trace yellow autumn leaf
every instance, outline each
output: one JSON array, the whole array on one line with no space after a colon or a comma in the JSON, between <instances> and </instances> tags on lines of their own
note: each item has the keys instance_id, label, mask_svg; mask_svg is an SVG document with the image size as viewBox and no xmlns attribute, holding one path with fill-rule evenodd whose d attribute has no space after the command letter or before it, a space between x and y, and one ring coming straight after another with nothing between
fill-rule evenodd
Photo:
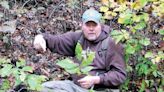
<instances>
[{"instance_id":1,"label":"yellow autumn leaf","mask_svg":"<svg viewBox=\"0 0 164 92\"><path fill-rule=\"evenodd\" d=\"M101 6L100 8L100 12L106 12L110 9L109 8L105 6Z\"/></svg>"},{"instance_id":2,"label":"yellow autumn leaf","mask_svg":"<svg viewBox=\"0 0 164 92\"><path fill-rule=\"evenodd\" d=\"M117 17L117 13L113 12L110 14L115 17L116 15Z\"/></svg>"},{"instance_id":3,"label":"yellow autumn leaf","mask_svg":"<svg viewBox=\"0 0 164 92\"><path fill-rule=\"evenodd\" d=\"M161 58L162 57L157 56L156 58L152 59L152 63L155 64L160 62Z\"/></svg>"},{"instance_id":4,"label":"yellow autumn leaf","mask_svg":"<svg viewBox=\"0 0 164 92\"><path fill-rule=\"evenodd\" d=\"M109 0L101 0L101 3L108 6L109 2Z\"/></svg>"},{"instance_id":5,"label":"yellow autumn leaf","mask_svg":"<svg viewBox=\"0 0 164 92\"><path fill-rule=\"evenodd\" d=\"M120 24L124 23L124 18L119 18L118 21L118 23L122 23Z\"/></svg>"}]
</instances>

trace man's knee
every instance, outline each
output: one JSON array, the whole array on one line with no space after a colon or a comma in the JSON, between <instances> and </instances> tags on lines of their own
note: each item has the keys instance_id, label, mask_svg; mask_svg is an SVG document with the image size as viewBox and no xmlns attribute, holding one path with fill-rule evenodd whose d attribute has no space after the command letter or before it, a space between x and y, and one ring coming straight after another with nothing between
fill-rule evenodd
<instances>
[{"instance_id":1,"label":"man's knee","mask_svg":"<svg viewBox=\"0 0 164 92\"><path fill-rule=\"evenodd\" d=\"M68 92L67 89L68 88L69 89L72 87L68 87L72 85L69 85L71 81L64 80L66 81L52 81L46 82L42 84L43 90L40 92Z\"/></svg>"}]
</instances>

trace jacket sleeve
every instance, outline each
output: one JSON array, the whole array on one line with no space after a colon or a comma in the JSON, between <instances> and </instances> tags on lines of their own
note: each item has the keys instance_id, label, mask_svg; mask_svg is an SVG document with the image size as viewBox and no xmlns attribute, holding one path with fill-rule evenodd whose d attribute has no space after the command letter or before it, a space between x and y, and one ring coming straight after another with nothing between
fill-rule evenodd
<instances>
[{"instance_id":1,"label":"jacket sleeve","mask_svg":"<svg viewBox=\"0 0 164 92\"><path fill-rule=\"evenodd\" d=\"M63 55L69 56L73 56L75 55L74 50L75 52L75 48L77 41L76 39L79 34L80 33L74 32L67 32L67 33L59 35L53 35L44 33L42 34L45 40L46 40L46 44L47 48L48 48L53 52Z\"/></svg>"},{"instance_id":2,"label":"jacket sleeve","mask_svg":"<svg viewBox=\"0 0 164 92\"><path fill-rule=\"evenodd\" d=\"M107 67L109 70L105 73L99 75L100 77L100 84L102 84L106 86L115 87L119 86L120 85L125 81L127 74L126 74L124 57L124 53L123 46L119 44L116 45L115 42L112 42L108 45L110 45L107 53L108 57L107 55Z\"/></svg>"}]
</instances>

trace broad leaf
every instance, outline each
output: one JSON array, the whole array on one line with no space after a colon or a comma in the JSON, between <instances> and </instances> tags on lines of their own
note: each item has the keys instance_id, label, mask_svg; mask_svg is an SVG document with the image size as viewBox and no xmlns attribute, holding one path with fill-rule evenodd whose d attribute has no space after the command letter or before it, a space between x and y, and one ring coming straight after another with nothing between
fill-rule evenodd
<instances>
[{"instance_id":1,"label":"broad leaf","mask_svg":"<svg viewBox=\"0 0 164 92\"><path fill-rule=\"evenodd\" d=\"M27 75L23 72L21 72L20 79L23 83L24 82L26 78Z\"/></svg>"},{"instance_id":2,"label":"broad leaf","mask_svg":"<svg viewBox=\"0 0 164 92\"><path fill-rule=\"evenodd\" d=\"M9 76L10 75L12 71L11 72L12 68L12 65L8 64L4 64L2 69L0 70L0 74L2 77Z\"/></svg>"},{"instance_id":3,"label":"broad leaf","mask_svg":"<svg viewBox=\"0 0 164 92\"><path fill-rule=\"evenodd\" d=\"M93 69L93 67L92 66L88 66L83 68L82 67L81 71L83 74L87 74L89 71Z\"/></svg>"},{"instance_id":4,"label":"broad leaf","mask_svg":"<svg viewBox=\"0 0 164 92\"><path fill-rule=\"evenodd\" d=\"M148 2L148 0L136 0L132 5L132 7L136 10L138 10L144 7Z\"/></svg>"},{"instance_id":5,"label":"broad leaf","mask_svg":"<svg viewBox=\"0 0 164 92\"><path fill-rule=\"evenodd\" d=\"M113 12L114 11L119 12L125 11L127 8L127 7L124 3L122 6L121 4L118 8L114 8Z\"/></svg>"},{"instance_id":6,"label":"broad leaf","mask_svg":"<svg viewBox=\"0 0 164 92\"><path fill-rule=\"evenodd\" d=\"M25 66L26 63L24 59L20 59L18 60L20 61L16 62L16 66L18 67L22 66Z\"/></svg>"},{"instance_id":7,"label":"broad leaf","mask_svg":"<svg viewBox=\"0 0 164 92\"><path fill-rule=\"evenodd\" d=\"M95 57L95 52L89 51L91 52L87 52L87 58L82 61L81 66L84 67L90 65L93 61L93 60Z\"/></svg>"},{"instance_id":8,"label":"broad leaf","mask_svg":"<svg viewBox=\"0 0 164 92\"><path fill-rule=\"evenodd\" d=\"M78 74L80 72L79 67L75 67L77 68L70 69L66 69L67 72L71 74Z\"/></svg>"},{"instance_id":9,"label":"broad leaf","mask_svg":"<svg viewBox=\"0 0 164 92\"><path fill-rule=\"evenodd\" d=\"M68 69L72 69L77 67L78 65L73 62L73 61L68 58L65 59L60 61L56 63L58 65L63 68L67 70Z\"/></svg>"},{"instance_id":10,"label":"broad leaf","mask_svg":"<svg viewBox=\"0 0 164 92\"><path fill-rule=\"evenodd\" d=\"M101 12L106 12L110 9L109 8L105 6L101 6L100 9Z\"/></svg>"},{"instance_id":11,"label":"broad leaf","mask_svg":"<svg viewBox=\"0 0 164 92\"><path fill-rule=\"evenodd\" d=\"M142 81L141 87L139 91L140 92L144 92L144 91L146 87L145 88L146 84L143 79Z\"/></svg>"},{"instance_id":12,"label":"broad leaf","mask_svg":"<svg viewBox=\"0 0 164 92\"><path fill-rule=\"evenodd\" d=\"M21 84L22 80L21 82L19 75L15 75L15 85L13 86L16 86L20 84Z\"/></svg>"},{"instance_id":13,"label":"broad leaf","mask_svg":"<svg viewBox=\"0 0 164 92\"><path fill-rule=\"evenodd\" d=\"M135 48L129 44L128 44L125 49L126 51L126 53L130 54L134 54L135 52Z\"/></svg>"},{"instance_id":14,"label":"broad leaf","mask_svg":"<svg viewBox=\"0 0 164 92\"><path fill-rule=\"evenodd\" d=\"M154 57L153 53L152 52L148 52L145 54L145 58L150 58Z\"/></svg>"},{"instance_id":15,"label":"broad leaf","mask_svg":"<svg viewBox=\"0 0 164 92\"><path fill-rule=\"evenodd\" d=\"M138 22L134 28L138 30L141 30L146 27L146 23L144 22L140 22L139 24Z\"/></svg>"},{"instance_id":16,"label":"broad leaf","mask_svg":"<svg viewBox=\"0 0 164 92\"><path fill-rule=\"evenodd\" d=\"M40 76L31 74L31 75L28 76L27 82L30 87L30 89L34 90L41 91L42 87L41 84L44 80L45 82L46 77L44 76Z\"/></svg>"},{"instance_id":17,"label":"broad leaf","mask_svg":"<svg viewBox=\"0 0 164 92\"><path fill-rule=\"evenodd\" d=\"M80 43L78 42L75 49L75 53L78 60L81 61L82 57L82 47Z\"/></svg>"},{"instance_id":18,"label":"broad leaf","mask_svg":"<svg viewBox=\"0 0 164 92\"><path fill-rule=\"evenodd\" d=\"M10 88L10 84L9 79L8 81L7 79L3 81L1 86L0 87L0 91L2 89L6 91L1 91L3 92L7 91L5 90Z\"/></svg>"},{"instance_id":19,"label":"broad leaf","mask_svg":"<svg viewBox=\"0 0 164 92\"><path fill-rule=\"evenodd\" d=\"M129 33L125 30L121 30L123 35L126 40L129 39Z\"/></svg>"},{"instance_id":20,"label":"broad leaf","mask_svg":"<svg viewBox=\"0 0 164 92\"><path fill-rule=\"evenodd\" d=\"M28 84L30 87L30 89L35 90L36 90L38 84L35 78L33 77L32 77L28 78L27 82L28 80Z\"/></svg>"},{"instance_id":21,"label":"broad leaf","mask_svg":"<svg viewBox=\"0 0 164 92\"><path fill-rule=\"evenodd\" d=\"M22 70L24 71L31 72L33 71L31 66L25 66L25 68L24 66Z\"/></svg>"},{"instance_id":22,"label":"broad leaf","mask_svg":"<svg viewBox=\"0 0 164 92\"><path fill-rule=\"evenodd\" d=\"M116 44L121 41L124 37L124 34L122 32L114 30L114 31L111 32L111 35L116 41L115 40Z\"/></svg>"},{"instance_id":23,"label":"broad leaf","mask_svg":"<svg viewBox=\"0 0 164 92\"><path fill-rule=\"evenodd\" d=\"M162 30L159 30L159 33L162 35L164 35L164 29L160 29Z\"/></svg>"},{"instance_id":24,"label":"broad leaf","mask_svg":"<svg viewBox=\"0 0 164 92\"><path fill-rule=\"evenodd\" d=\"M140 40L139 43L145 46L148 46L150 43L150 39L148 38L144 38Z\"/></svg>"},{"instance_id":25,"label":"broad leaf","mask_svg":"<svg viewBox=\"0 0 164 92\"><path fill-rule=\"evenodd\" d=\"M10 63L10 59L2 58L0 58L0 65L3 64L4 64L7 63L5 64Z\"/></svg>"},{"instance_id":26,"label":"broad leaf","mask_svg":"<svg viewBox=\"0 0 164 92\"><path fill-rule=\"evenodd\" d=\"M121 14L120 15L118 21L118 23L123 24L131 24L132 20L132 14L130 12L126 12Z\"/></svg>"}]
</instances>

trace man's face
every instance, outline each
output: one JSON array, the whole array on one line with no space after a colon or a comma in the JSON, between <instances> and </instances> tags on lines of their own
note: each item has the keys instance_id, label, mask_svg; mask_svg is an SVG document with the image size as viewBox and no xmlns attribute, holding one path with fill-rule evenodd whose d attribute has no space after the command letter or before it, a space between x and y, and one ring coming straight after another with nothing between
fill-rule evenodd
<instances>
[{"instance_id":1,"label":"man's face","mask_svg":"<svg viewBox=\"0 0 164 92\"><path fill-rule=\"evenodd\" d=\"M83 23L82 28L84 35L88 40L93 41L97 39L101 33L101 26L99 22L98 24L92 21L87 21L89 22Z\"/></svg>"}]
</instances>

